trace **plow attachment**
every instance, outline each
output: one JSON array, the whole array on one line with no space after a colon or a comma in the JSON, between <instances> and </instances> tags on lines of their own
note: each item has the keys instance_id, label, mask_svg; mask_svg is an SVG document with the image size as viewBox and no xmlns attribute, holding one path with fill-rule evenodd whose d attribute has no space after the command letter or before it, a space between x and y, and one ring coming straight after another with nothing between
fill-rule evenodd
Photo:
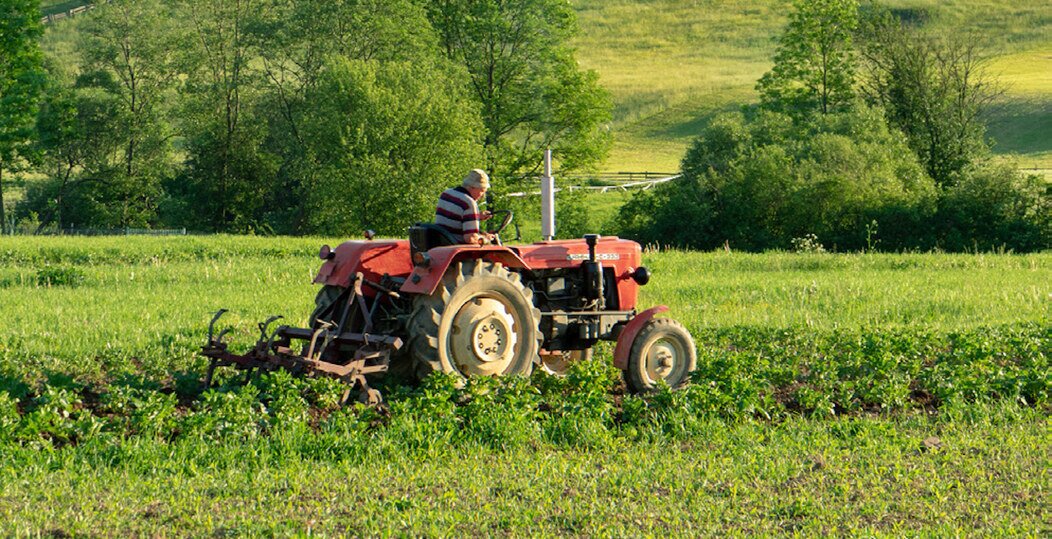
<instances>
[{"instance_id":1,"label":"plow attachment","mask_svg":"<svg viewBox=\"0 0 1052 539\"><path fill-rule=\"evenodd\" d=\"M215 368L230 365L246 372L246 383L253 373L284 369L294 374L309 376L324 376L339 380L347 386L340 404L348 402L353 392L357 391L357 400L371 406L379 405L382 401L381 393L369 386L366 376L386 372L389 367L391 355L403 345L401 339L395 336L370 334L371 324L367 324L358 332L341 332L337 324L319 321L317 329L298 328L281 325L270 332L270 327L282 317L274 316L259 324L260 335L255 346L243 354L232 353L224 339L231 329L215 332L217 322L228 310L222 309L214 315L209 326L208 341L200 353L210 359L204 382L206 388L211 387ZM362 296L353 293L346 304L351 308ZM360 292L360 285L354 290Z\"/></svg>"}]
</instances>

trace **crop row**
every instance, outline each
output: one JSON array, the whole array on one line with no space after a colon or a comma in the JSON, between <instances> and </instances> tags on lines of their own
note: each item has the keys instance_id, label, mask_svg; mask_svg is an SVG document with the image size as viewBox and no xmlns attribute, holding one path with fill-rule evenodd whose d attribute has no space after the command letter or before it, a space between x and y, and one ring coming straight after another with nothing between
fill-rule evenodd
<instances>
[{"instance_id":1,"label":"crop row","mask_svg":"<svg viewBox=\"0 0 1052 539\"><path fill-rule=\"evenodd\" d=\"M531 378L474 379L459 389L452 377L435 375L416 387L386 383L387 408L338 407L339 385L329 381L297 379L281 372L264 375L243 386L233 374L219 388L201 393L194 377L183 375L164 385L130 373L100 386L86 386L61 377L35 388L11 376L0 379L0 441L49 447L77 443L99 436L145 436L170 440L179 438L240 439L301 430L363 440L380 435L409 450L426 450L438 445L468 441L500 448L520 446L539 440L570 446L606 445L618 438L689 438L697 426L716 418L731 420L757 419L778 421L796 415L819 417L966 407L975 402L1000 402L1047 410L1052 382L1048 360L1052 352L1052 328L1029 324L947 334L905 330L841 331L814 333L803 330L719 329L700 335L699 367L691 384L678 392L665 388L645 397L625 395L618 372L604 358L576 364L563 379L538 373Z\"/></svg>"}]
</instances>

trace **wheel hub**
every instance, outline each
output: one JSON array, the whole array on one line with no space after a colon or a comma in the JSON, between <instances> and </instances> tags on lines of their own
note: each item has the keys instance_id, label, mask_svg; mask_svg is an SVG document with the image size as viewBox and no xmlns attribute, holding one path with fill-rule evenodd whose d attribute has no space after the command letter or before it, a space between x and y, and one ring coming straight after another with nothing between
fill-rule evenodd
<instances>
[{"instance_id":1,"label":"wheel hub","mask_svg":"<svg viewBox=\"0 0 1052 539\"><path fill-rule=\"evenodd\" d=\"M680 351L673 342L662 339L652 345L647 355L646 367L648 376L654 381L665 379L672 373L682 355Z\"/></svg>"},{"instance_id":2,"label":"wheel hub","mask_svg":"<svg viewBox=\"0 0 1052 539\"><path fill-rule=\"evenodd\" d=\"M475 325L472 338L472 350L475 356L481 361L488 362L498 360L505 348L507 332L504 322L499 316L490 316L483 319Z\"/></svg>"},{"instance_id":3,"label":"wheel hub","mask_svg":"<svg viewBox=\"0 0 1052 539\"><path fill-rule=\"evenodd\" d=\"M454 318L451 330L450 355L458 369L465 375L498 375L503 373L512 359L517 342L515 330L515 320L503 303L497 298L485 297L474 299L463 305Z\"/></svg>"}]
</instances>

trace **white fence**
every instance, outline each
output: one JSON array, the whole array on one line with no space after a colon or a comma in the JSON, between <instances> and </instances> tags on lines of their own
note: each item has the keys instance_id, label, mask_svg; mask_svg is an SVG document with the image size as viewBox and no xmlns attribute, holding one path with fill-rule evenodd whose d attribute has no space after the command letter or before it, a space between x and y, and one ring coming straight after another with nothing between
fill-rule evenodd
<instances>
[{"instance_id":1,"label":"white fence","mask_svg":"<svg viewBox=\"0 0 1052 539\"><path fill-rule=\"evenodd\" d=\"M647 179L623 181L616 181L608 185L583 185L573 184L554 190L557 192L565 190L570 191L583 190L604 193L612 191L628 191L634 189L647 190L657 185L673 181L680 178L680 173L657 176ZM595 176L581 176L562 178L573 181L588 180L602 180L610 175L599 175ZM542 193L538 191L515 192L505 195L514 198L533 196L538 196ZM621 175L650 175L654 173L614 173ZM557 185L560 178L557 176Z\"/></svg>"},{"instance_id":2,"label":"white fence","mask_svg":"<svg viewBox=\"0 0 1052 539\"><path fill-rule=\"evenodd\" d=\"M85 4L71 9L67 11L46 15L41 18L40 22L46 25L69 17L73 17L95 8L95 4Z\"/></svg>"}]
</instances>

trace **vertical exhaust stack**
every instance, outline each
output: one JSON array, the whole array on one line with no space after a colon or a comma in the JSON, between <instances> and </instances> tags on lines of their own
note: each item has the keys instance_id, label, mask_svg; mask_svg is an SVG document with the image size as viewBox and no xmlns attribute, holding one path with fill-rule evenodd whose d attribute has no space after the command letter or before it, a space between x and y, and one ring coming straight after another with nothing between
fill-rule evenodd
<instances>
[{"instance_id":1,"label":"vertical exhaust stack","mask_svg":"<svg viewBox=\"0 0 1052 539\"><path fill-rule=\"evenodd\" d=\"M554 179L552 175L552 169L551 150L546 148L544 156L544 174L541 180L541 232L543 241L549 241L553 239L555 234L555 201L554 196L555 192Z\"/></svg>"}]
</instances>

